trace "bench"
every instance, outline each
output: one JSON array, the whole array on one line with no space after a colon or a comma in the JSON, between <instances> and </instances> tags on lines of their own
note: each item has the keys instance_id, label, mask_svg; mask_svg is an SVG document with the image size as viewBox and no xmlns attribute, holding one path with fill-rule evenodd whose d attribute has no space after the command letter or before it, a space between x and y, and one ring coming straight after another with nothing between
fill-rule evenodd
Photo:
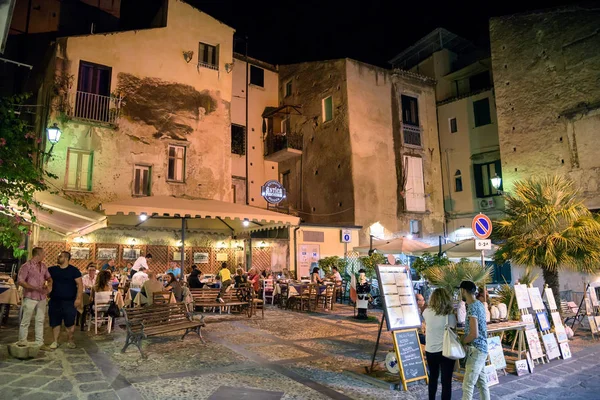
<instances>
[{"instance_id":1,"label":"bench","mask_svg":"<svg viewBox=\"0 0 600 400\"><path fill-rule=\"evenodd\" d=\"M224 303L219 302L217 299L220 289L191 289L190 292L194 301L194 307L213 308L218 308L220 313L224 307L228 307L237 306L242 307L250 304L247 300L247 288L233 288L226 292L223 296Z\"/></svg>"},{"instance_id":2,"label":"bench","mask_svg":"<svg viewBox=\"0 0 600 400\"><path fill-rule=\"evenodd\" d=\"M135 307L127 310L123 310L126 321L126 329L127 333L125 345L121 351L122 354L127 350L128 346L132 344L136 345L142 356L145 360L147 357L143 352L141 346L142 339L154 336L185 329L185 332L181 338L182 341L188 333L195 332L200 338L203 344L205 342L201 333L201 328L206 325L203 320L203 315L199 321L192 320L191 315L187 310L185 304L181 303L174 304L154 305L143 307Z\"/></svg>"}]
</instances>

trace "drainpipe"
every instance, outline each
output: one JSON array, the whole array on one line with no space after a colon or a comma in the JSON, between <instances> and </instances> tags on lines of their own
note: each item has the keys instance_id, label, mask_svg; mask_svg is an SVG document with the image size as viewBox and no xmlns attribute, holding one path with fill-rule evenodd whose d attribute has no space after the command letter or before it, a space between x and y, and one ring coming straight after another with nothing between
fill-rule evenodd
<instances>
[{"instance_id":1,"label":"drainpipe","mask_svg":"<svg viewBox=\"0 0 600 400\"><path fill-rule=\"evenodd\" d=\"M297 232L300 228L300 226L298 226L294 228L294 232L293 236L294 240L293 246L294 245L294 271L296 275L296 279L299 279L298 275L297 260Z\"/></svg>"},{"instance_id":2,"label":"drainpipe","mask_svg":"<svg viewBox=\"0 0 600 400\"><path fill-rule=\"evenodd\" d=\"M245 40L246 75L245 100L245 156L246 188L246 205L249 205L249 186L250 182L249 175L249 144L248 146L249 139L248 139L250 130L248 124L249 119L248 115L249 103L249 71L248 48L248 38L246 35Z\"/></svg>"}]
</instances>

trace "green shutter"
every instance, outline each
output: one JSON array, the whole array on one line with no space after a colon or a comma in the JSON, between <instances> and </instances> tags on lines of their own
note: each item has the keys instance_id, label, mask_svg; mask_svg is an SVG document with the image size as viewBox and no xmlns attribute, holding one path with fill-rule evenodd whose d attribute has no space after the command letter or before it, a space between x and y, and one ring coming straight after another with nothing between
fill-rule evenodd
<instances>
[{"instance_id":1,"label":"green shutter","mask_svg":"<svg viewBox=\"0 0 600 400\"><path fill-rule=\"evenodd\" d=\"M333 108L332 99L331 95L330 97L327 97L324 101L324 121L328 121L332 120Z\"/></svg>"},{"instance_id":2,"label":"green shutter","mask_svg":"<svg viewBox=\"0 0 600 400\"><path fill-rule=\"evenodd\" d=\"M87 183L87 190L90 191L92 190L92 186L93 166L93 152L91 152L90 151L88 163L89 162L88 166Z\"/></svg>"},{"instance_id":3,"label":"green shutter","mask_svg":"<svg viewBox=\"0 0 600 400\"><path fill-rule=\"evenodd\" d=\"M473 164L474 176L476 195L477 198L481 198L485 197L484 192L483 179L482 168L483 164Z\"/></svg>"}]
</instances>

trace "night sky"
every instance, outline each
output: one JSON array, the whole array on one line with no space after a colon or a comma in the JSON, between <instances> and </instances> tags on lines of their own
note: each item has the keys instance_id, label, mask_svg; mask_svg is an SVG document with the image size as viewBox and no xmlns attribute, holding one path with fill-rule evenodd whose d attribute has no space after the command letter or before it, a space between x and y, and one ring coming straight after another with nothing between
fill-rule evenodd
<instances>
[{"instance_id":1,"label":"night sky","mask_svg":"<svg viewBox=\"0 0 600 400\"><path fill-rule=\"evenodd\" d=\"M185 0L198 8L236 29L236 37L243 38L247 34L249 38L249 55L274 64L281 64L348 57L388 68L388 60L437 27L443 27L478 44L487 45L488 35L488 21L490 17L571 4L573 1L562 0L480 1L477 6L468 5L463 1L431 1L365 0L359 1L299 0L260 1L256 0ZM242 41L237 41L236 51L244 53L244 45Z\"/></svg>"}]
</instances>

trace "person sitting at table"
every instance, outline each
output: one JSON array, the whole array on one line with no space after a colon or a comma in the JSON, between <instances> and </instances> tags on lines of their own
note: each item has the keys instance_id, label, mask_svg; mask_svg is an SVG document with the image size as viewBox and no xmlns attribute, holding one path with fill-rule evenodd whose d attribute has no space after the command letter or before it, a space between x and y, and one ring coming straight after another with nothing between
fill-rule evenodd
<instances>
[{"instance_id":1,"label":"person sitting at table","mask_svg":"<svg viewBox=\"0 0 600 400\"><path fill-rule=\"evenodd\" d=\"M205 284L201 281L203 278L202 272L197 267L196 269L192 269L192 271L189 277L188 278L188 285L190 289L199 289L203 288Z\"/></svg>"},{"instance_id":2,"label":"person sitting at table","mask_svg":"<svg viewBox=\"0 0 600 400\"><path fill-rule=\"evenodd\" d=\"M336 266L333 266L332 268L332 272L330 276L330 279L335 282L341 282L342 280L342 278Z\"/></svg>"},{"instance_id":3,"label":"person sitting at table","mask_svg":"<svg viewBox=\"0 0 600 400\"><path fill-rule=\"evenodd\" d=\"M143 285L149 278L148 274L146 272L146 268L144 267L140 267L139 271L134 274L131 280L131 287L134 288L141 288Z\"/></svg>"},{"instance_id":4,"label":"person sitting at table","mask_svg":"<svg viewBox=\"0 0 600 400\"><path fill-rule=\"evenodd\" d=\"M241 287L242 284L244 284L248 283L248 279L246 275L241 267L238 267L236 271L236 275L234 276L235 286L237 288Z\"/></svg>"},{"instance_id":5,"label":"person sitting at table","mask_svg":"<svg viewBox=\"0 0 600 400\"><path fill-rule=\"evenodd\" d=\"M126 266L122 268L122 271L123 275L128 276L133 266L133 263L129 262L127 262Z\"/></svg>"},{"instance_id":6,"label":"person sitting at table","mask_svg":"<svg viewBox=\"0 0 600 400\"><path fill-rule=\"evenodd\" d=\"M311 283L316 284L322 284L323 282L319 275L319 269L318 267L314 267L311 274Z\"/></svg>"},{"instance_id":7,"label":"person sitting at table","mask_svg":"<svg viewBox=\"0 0 600 400\"><path fill-rule=\"evenodd\" d=\"M82 277L83 287L84 285L84 291L90 291L94 288L96 284L97 274L96 265L92 262L88 264L87 269L88 273Z\"/></svg>"},{"instance_id":8,"label":"person sitting at table","mask_svg":"<svg viewBox=\"0 0 600 400\"><path fill-rule=\"evenodd\" d=\"M177 302L179 302L183 301L183 288L180 282L176 279L174 274L172 273L168 273L166 274L167 284L164 290L167 290L172 292Z\"/></svg>"},{"instance_id":9,"label":"person sitting at table","mask_svg":"<svg viewBox=\"0 0 600 400\"><path fill-rule=\"evenodd\" d=\"M164 287L161 282L158 281L156 273L152 271L148 271L148 279L143 283L142 288L140 293L144 295L147 299L147 304L151 305L153 302L153 294L155 293L164 291Z\"/></svg>"},{"instance_id":10,"label":"person sitting at table","mask_svg":"<svg viewBox=\"0 0 600 400\"><path fill-rule=\"evenodd\" d=\"M107 270L114 271L115 264L115 260L113 259L109 259L102 267L101 269L103 270Z\"/></svg>"},{"instance_id":11,"label":"person sitting at table","mask_svg":"<svg viewBox=\"0 0 600 400\"><path fill-rule=\"evenodd\" d=\"M253 267L249 270L248 275L248 281L251 285L255 293L258 293L260 285L260 276L257 272L256 268L254 267Z\"/></svg>"},{"instance_id":12,"label":"person sitting at table","mask_svg":"<svg viewBox=\"0 0 600 400\"><path fill-rule=\"evenodd\" d=\"M173 262L168 263L170 267L167 271L167 275L168 273L172 273L178 280L181 278L181 270L177 263Z\"/></svg>"}]
</instances>

